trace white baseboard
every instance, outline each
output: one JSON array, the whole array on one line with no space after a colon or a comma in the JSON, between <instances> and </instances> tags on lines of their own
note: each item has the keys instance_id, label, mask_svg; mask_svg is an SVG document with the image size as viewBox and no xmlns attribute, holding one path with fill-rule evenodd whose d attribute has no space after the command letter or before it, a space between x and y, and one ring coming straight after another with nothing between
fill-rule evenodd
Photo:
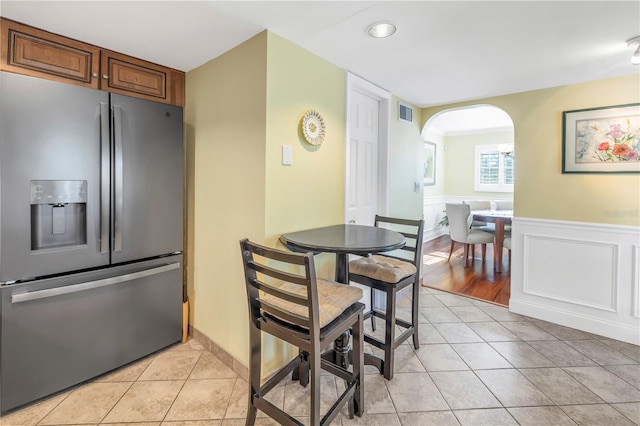
<instances>
[{"instance_id":1,"label":"white baseboard","mask_svg":"<svg viewBox=\"0 0 640 426\"><path fill-rule=\"evenodd\" d=\"M607 321L603 319L590 317L577 312L568 311L537 304L527 301L517 300L512 297L509 302L509 311L535 318L598 335L603 336L637 345L640 345L640 333L639 328L616 322Z\"/></svg>"},{"instance_id":2,"label":"white baseboard","mask_svg":"<svg viewBox=\"0 0 640 426\"><path fill-rule=\"evenodd\" d=\"M423 240L424 242L432 240L440 236L444 235L448 235L448 228L446 227L440 227L438 228L429 230L425 230L423 234Z\"/></svg>"}]
</instances>

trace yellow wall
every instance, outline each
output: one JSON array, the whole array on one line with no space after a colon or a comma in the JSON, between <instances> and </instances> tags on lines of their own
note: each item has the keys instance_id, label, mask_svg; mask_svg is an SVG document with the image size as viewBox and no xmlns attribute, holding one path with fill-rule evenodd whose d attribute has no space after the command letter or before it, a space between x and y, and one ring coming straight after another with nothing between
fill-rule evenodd
<instances>
[{"instance_id":1,"label":"yellow wall","mask_svg":"<svg viewBox=\"0 0 640 426\"><path fill-rule=\"evenodd\" d=\"M274 247L281 233L343 223L344 209L345 119L345 72L339 68L277 35L269 33L268 39L266 165L267 176L265 229L267 242ZM306 111L311 109L318 111L324 119L326 130L325 141L320 145L310 145L302 136L299 123ZM283 143L291 146L293 159L291 167L281 165Z\"/></svg>"},{"instance_id":2,"label":"yellow wall","mask_svg":"<svg viewBox=\"0 0 640 426\"><path fill-rule=\"evenodd\" d=\"M409 123L397 120L399 98L392 97L391 109L389 159L389 216L413 219L422 219L423 202L424 162L424 142L421 136L421 128L419 120L420 114L420 109L404 101L402 102L414 108L414 123ZM414 183L418 183L418 191L414 190Z\"/></svg>"},{"instance_id":3,"label":"yellow wall","mask_svg":"<svg viewBox=\"0 0 640 426\"><path fill-rule=\"evenodd\" d=\"M500 132L481 133L475 134L446 136L444 139L444 147L447 149L444 152L444 193L449 196L483 197L488 198L508 198L514 194L510 192L474 192L475 151L475 145L498 144L513 144L514 140L514 131L502 131Z\"/></svg>"},{"instance_id":4,"label":"yellow wall","mask_svg":"<svg viewBox=\"0 0 640 426\"><path fill-rule=\"evenodd\" d=\"M243 236L267 245L283 248L278 239L282 233L342 223L344 215L345 145L345 71L276 35L265 31L223 55L188 73L185 117L187 136L189 229L188 258L189 297L192 310L189 323L238 360L248 366L248 321L246 295L238 242ZM419 123L407 126L391 122L390 170L393 198L391 213L408 217L422 217L422 195L413 191L413 183L422 179L422 142ZM323 115L327 130L324 142L319 146L308 145L300 134L299 121L308 109L315 109ZM262 345L266 351L263 375L267 375L277 366L298 352L276 340L266 337ZM322 254L315 257L318 277L333 278L335 260L332 254ZM281 165L283 143L292 147L292 166Z\"/></svg>"},{"instance_id":5,"label":"yellow wall","mask_svg":"<svg viewBox=\"0 0 640 426\"><path fill-rule=\"evenodd\" d=\"M514 198L515 216L533 218L639 226L640 222L638 211L640 204L640 174L621 175L611 174L562 174L562 111L639 102L640 80L635 74L627 76L527 92L423 109L422 125L437 112L452 108L477 104L490 104L501 108L510 115L514 123L515 137L516 167Z\"/></svg>"},{"instance_id":6,"label":"yellow wall","mask_svg":"<svg viewBox=\"0 0 640 426\"><path fill-rule=\"evenodd\" d=\"M265 233L265 191L266 69L267 37L265 31L232 50L192 71L187 73L185 119L187 129L188 169L189 218L192 226L189 232L189 293L191 308L190 323L233 356L246 363L248 356L248 322L247 305L239 246L239 239L246 237L262 243Z\"/></svg>"},{"instance_id":7,"label":"yellow wall","mask_svg":"<svg viewBox=\"0 0 640 426\"><path fill-rule=\"evenodd\" d=\"M239 361L248 366L248 322L246 297L238 241L243 237L272 246L277 246L280 234L297 230L342 223L344 192L344 128L345 76L342 70L272 33L265 32L187 74L187 102L185 117L187 125L190 222L189 241L189 296L192 307L191 324ZM324 116L328 133L323 144L315 147L307 144L299 134L299 121L307 109L316 109ZM265 365L265 374L294 353L284 345L268 338L263 343L269 360ZM334 269L333 255L317 256L319 277L331 277ZM293 166L281 166L281 151L283 143L293 147Z\"/></svg>"},{"instance_id":8,"label":"yellow wall","mask_svg":"<svg viewBox=\"0 0 640 426\"><path fill-rule=\"evenodd\" d=\"M265 243L270 246L284 248L278 241L281 234L301 230L343 223L344 208L345 116L345 76L344 71L281 37L268 32L267 80L266 173ZM298 354L298 350L265 334L263 343L264 357L264 375L268 375L285 361L291 359ZM322 115L326 128L326 134L323 144L315 146L307 143L300 132L300 120L308 109L314 109ZM335 263L334 255L324 254L315 257L316 269L319 277L333 279ZM281 165L283 144L292 146L292 166Z\"/></svg>"}]
</instances>

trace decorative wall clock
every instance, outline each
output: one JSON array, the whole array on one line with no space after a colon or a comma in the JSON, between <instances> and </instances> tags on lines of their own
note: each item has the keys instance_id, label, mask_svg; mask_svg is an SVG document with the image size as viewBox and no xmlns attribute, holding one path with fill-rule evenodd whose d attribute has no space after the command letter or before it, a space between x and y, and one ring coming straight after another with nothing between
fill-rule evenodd
<instances>
[{"instance_id":1,"label":"decorative wall clock","mask_svg":"<svg viewBox=\"0 0 640 426\"><path fill-rule=\"evenodd\" d=\"M306 141L312 145L321 145L325 136L326 130L324 121L321 115L316 110L310 110L306 112L301 121L302 132Z\"/></svg>"}]
</instances>

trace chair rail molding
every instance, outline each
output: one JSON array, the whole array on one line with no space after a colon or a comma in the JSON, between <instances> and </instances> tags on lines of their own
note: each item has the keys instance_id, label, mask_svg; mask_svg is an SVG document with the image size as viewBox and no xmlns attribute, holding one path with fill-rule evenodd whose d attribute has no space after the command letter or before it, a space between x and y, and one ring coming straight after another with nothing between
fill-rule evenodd
<instances>
[{"instance_id":1,"label":"chair rail molding","mask_svg":"<svg viewBox=\"0 0 640 426\"><path fill-rule=\"evenodd\" d=\"M512 230L512 255L510 311L592 333L635 344L640 344L640 237L640 227L513 217Z\"/></svg>"}]
</instances>

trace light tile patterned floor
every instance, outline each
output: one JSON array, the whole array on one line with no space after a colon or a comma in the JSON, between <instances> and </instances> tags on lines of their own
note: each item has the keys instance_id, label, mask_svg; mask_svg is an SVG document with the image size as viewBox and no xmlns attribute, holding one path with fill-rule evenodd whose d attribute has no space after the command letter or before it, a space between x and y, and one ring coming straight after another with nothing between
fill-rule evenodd
<instances>
[{"instance_id":1,"label":"light tile patterned floor","mask_svg":"<svg viewBox=\"0 0 640 426\"><path fill-rule=\"evenodd\" d=\"M365 416L350 420L343 414L334 421L334 425L546 425L640 425L640 347L510 313L507 309L479 301L421 287L421 347L416 351L407 343L396 351L395 379L387 381L371 367L367 367L365 379ZM86 425L90 424L199 425L245 425L247 383L195 341L175 346L78 387L29 406L0 418L0 425ZM308 420L307 393L296 382L286 381L272 391L269 399L303 421ZM325 374L322 378L322 400L327 406L344 384ZM410 299L401 298L398 311L405 316L409 314ZM277 424L260 414L256 425Z\"/></svg>"}]
</instances>

